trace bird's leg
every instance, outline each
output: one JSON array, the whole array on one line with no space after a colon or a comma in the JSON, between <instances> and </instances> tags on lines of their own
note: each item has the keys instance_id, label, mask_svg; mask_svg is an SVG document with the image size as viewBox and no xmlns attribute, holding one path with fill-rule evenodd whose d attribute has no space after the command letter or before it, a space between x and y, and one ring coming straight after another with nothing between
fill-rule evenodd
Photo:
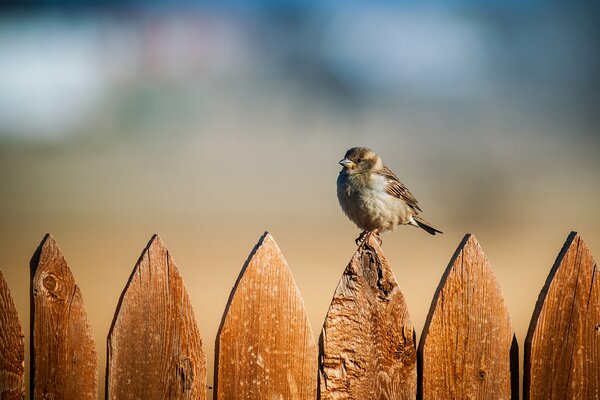
<instances>
[{"instance_id":1,"label":"bird's leg","mask_svg":"<svg viewBox=\"0 0 600 400\"><path fill-rule=\"evenodd\" d=\"M379 235L379 231L380 230L377 229L370 231L362 231L360 235L355 241L356 244L360 246L363 243L367 240L372 236L374 236L380 246L382 245L382 241Z\"/></svg>"},{"instance_id":2,"label":"bird's leg","mask_svg":"<svg viewBox=\"0 0 600 400\"><path fill-rule=\"evenodd\" d=\"M368 231L362 231L358 238L356 239L355 240L356 245L359 246L368 238L368 235L372 232Z\"/></svg>"}]
</instances>

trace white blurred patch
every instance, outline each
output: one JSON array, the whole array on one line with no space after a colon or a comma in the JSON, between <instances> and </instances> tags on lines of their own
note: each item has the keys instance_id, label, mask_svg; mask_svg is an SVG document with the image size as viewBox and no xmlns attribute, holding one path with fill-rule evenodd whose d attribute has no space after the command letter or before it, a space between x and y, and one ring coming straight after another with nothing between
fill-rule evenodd
<instances>
[{"instance_id":1,"label":"white blurred patch","mask_svg":"<svg viewBox=\"0 0 600 400\"><path fill-rule=\"evenodd\" d=\"M487 38L483 29L472 21L453 14L431 10L385 7L357 8L337 9L326 31L323 47L326 59L350 79L377 90L406 90L418 93L440 96L458 97L478 95L487 86L486 43Z\"/></svg>"},{"instance_id":2,"label":"white blurred patch","mask_svg":"<svg viewBox=\"0 0 600 400\"><path fill-rule=\"evenodd\" d=\"M48 17L2 22L0 30L0 136L13 135L51 138L68 134L81 121L86 118L93 108L102 99L104 82L99 66L94 27L74 20L69 21Z\"/></svg>"}]
</instances>

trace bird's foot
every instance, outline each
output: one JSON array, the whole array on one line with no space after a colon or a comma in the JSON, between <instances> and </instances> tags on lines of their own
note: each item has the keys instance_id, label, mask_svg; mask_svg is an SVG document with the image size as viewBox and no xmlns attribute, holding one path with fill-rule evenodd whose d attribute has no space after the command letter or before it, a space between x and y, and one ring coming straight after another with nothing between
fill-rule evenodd
<instances>
[{"instance_id":1,"label":"bird's foot","mask_svg":"<svg viewBox=\"0 0 600 400\"><path fill-rule=\"evenodd\" d=\"M368 231L362 231L358 238L356 239L355 240L356 245L359 246L365 241L369 233Z\"/></svg>"},{"instance_id":2,"label":"bird's foot","mask_svg":"<svg viewBox=\"0 0 600 400\"><path fill-rule=\"evenodd\" d=\"M380 246L382 245L382 240L379 235L379 231L377 230L373 230L375 231L362 231L358 238L354 242L359 246L369 239L372 236L374 236Z\"/></svg>"}]
</instances>

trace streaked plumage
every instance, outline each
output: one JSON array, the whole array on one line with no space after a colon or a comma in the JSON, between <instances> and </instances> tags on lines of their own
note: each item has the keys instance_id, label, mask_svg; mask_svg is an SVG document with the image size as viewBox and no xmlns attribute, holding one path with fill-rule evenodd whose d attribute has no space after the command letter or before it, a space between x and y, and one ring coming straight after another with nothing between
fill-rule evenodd
<instances>
[{"instance_id":1,"label":"streaked plumage","mask_svg":"<svg viewBox=\"0 0 600 400\"><path fill-rule=\"evenodd\" d=\"M399 225L411 225L419 227L433 235L443 232L433 227L418 214L422 211L414 195L399 180L393 172L384 165L380 157L372 150L362 147L354 147L346 152L344 159L339 162L343 167L337 179L337 191L338 199L342 209L352 222L365 232L381 232L392 230Z\"/></svg>"}]
</instances>

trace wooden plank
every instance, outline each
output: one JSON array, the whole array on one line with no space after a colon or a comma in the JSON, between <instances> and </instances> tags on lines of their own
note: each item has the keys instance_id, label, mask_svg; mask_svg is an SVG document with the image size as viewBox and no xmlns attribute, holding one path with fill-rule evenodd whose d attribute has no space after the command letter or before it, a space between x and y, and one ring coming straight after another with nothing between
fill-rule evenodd
<instances>
[{"instance_id":1,"label":"wooden plank","mask_svg":"<svg viewBox=\"0 0 600 400\"><path fill-rule=\"evenodd\" d=\"M140 257L121 296L108 338L107 377L107 399L206 399L206 361L200 333L188 295L174 261L158 235L154 235Z\"/></svg>"},{"instance_id":2,"label":"wooden plank","mask_svg":"<svg viewBox=\"0 0 600 400\"><path fill-rule=\"evenodd\" d=\"M97 399L97 357L95 344L80 290L56 242L50 235L46 235L31 260L32 342L31 365L33 378L31 391L34 399Z\"/></svg>"},{"instance_id":3,"label":"wooden plank","mask_svg":"<svg viewBox=\"0 0 600 400\"><path fill-rule=\"evenodd\" d=\"M24 385L24 337L17 311L14 304L10 291L1 271L0 272L0 399L5 400L21 400L25 398Z\"/></svg>"},{"instance_id":4,"label":"wooden plank","mask_svg":"<svg viewBox=\"0 0 600 400\"><path fill-rule=\"evenodd\" d=\"M320 398L324 400L351 399L384 399L388 400L415 399L417 382L415 336L405 300L392 271L376 239L372 237L362 243L346 268L336 289L326 317L320 340L319 380Z\"/></svg>"},{"instance_id":5,"label":"wooden plank","mask_svg":"<svg viewBox=\"0 0 600 400\"><path fill-rule=\"evenodd\" d=\"M264 233L243 268L232 292L217 335L215 374L215 398L219 400L247 399L264 400L314 400L316 396L317 352L313 335L306 314L301 296L283 255L270 234Z\"/></svg>"},{"instance_id":6,"label":"wooden plank","mask_svg":"<svg viewBox=\"0 0 600 400\"><path fill-rule=\"evenodd\" d=\"M451 260L443 276L433 299L423 332L418 351L419 363L419 399L501 399L518 398L517 352L516 343L506 307L499 287L483 251L474 236L466 235Z\"/></svg>"},{"instance_id":7,"label":"wooden plank","mask_svg":"<svg viewBox=\"0 0 600 400\"><path fill-rule=\"evenodd\" d=\"M583 238L573 231L568 237L565 244L552 268L538 299L532 318L525 343L524 399L600 399L600 277L594 260Z\"/></svg>"}]
</instances>

